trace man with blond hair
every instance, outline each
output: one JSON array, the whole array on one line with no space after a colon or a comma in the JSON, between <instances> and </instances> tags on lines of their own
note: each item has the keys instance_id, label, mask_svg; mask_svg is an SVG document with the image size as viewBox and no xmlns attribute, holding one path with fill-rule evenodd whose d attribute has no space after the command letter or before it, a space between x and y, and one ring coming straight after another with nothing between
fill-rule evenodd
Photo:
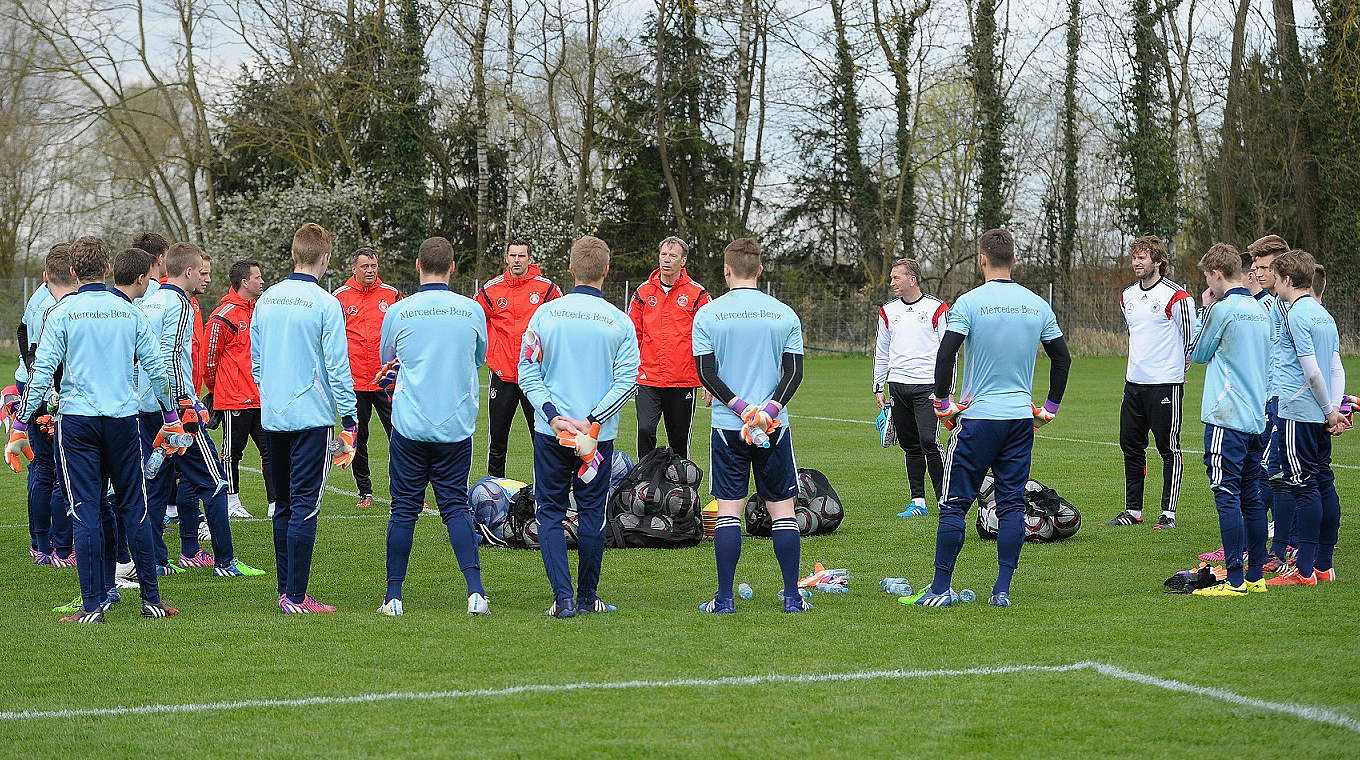
<instances>
[{"instance_id":1,"label":"man with blond hair","mask_svg":"<svg viewBox=\"0 0 1360 760\"><path fill-rule=\"evenodd\" d=\"M276 501L273 528L278 584L278 607L285 614L334 613L335 607L317 601L307 592L311 563L326 476L332 463L346 469L354 457L357 432L356 399L350 370L345 321L339 301L318 284L329 265L334 242L332 234L314 222L299 227L292 241L293 274L267 289L258 300L250 330L252 375L260 392L262 425L267 432ZM342 429L336 449L331 454L332 432L336 416L341 418Z\"/></svg>"},{"instance_id":2,"label":"man with blond hair","mask_svg":"<svg viewBox=\"0 0 1360 760\"><path fill-rule=\"evenodd\" d=\"M625 314L604 300L601 288L609 270L610 251L604 240L586 235L572 244L569 269L576 283L572 291L536 310L523 337L518 373L520 386L534 406L534 493L541 554L555 600L544 614L558 618L616 610L599 597L598 590L605 539L605 509L614 441L618 430L618 414L634 392L640 357L634 328ZM578 514L578 580L574 595L562 523L573 495Z\"/></svg>"},{"instance_id":3,"label":"man with blond hair","mask_svg":"<svg viewBox=\"0 0 1360 760\"><path fill-rule=\"evenodd\" d=\"M640 355L637 396L635 402L638 425L637 455L640 459L656 448L658 423L664 418L668 446L681 457L688 457L698 381L691 355L691 331L696 311L711 299L707 290L689 276L685 268L689 246L678 237L670 236L659 243L659 266L633 294L627 312L635 327Z\"/></svg>"}]
</instances>

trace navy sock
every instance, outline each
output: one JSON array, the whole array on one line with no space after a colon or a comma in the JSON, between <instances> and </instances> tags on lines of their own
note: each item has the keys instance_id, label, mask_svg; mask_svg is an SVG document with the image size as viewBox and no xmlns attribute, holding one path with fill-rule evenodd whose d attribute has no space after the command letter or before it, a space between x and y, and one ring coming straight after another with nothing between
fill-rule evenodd
<instances>
[{"instance_id":1,"label":"navy sock","mask_svg":"<svg viewBox=\"0 0 1360 760\"><path fill-rule=\"evenodd\" d=\"M465 506L455 510L446 525L452 548L466 582L468 595L476 593L486 596L480 573L479 557L474 527L474 519L470 510Z\"/></svg>"},{"instance_id":2,"label":"navy sock","mask_svg":"<svg viewBox=\"0 0 1360 760\"><path fill-rule=\"evenodd\" d=\"M717 599L732 599L735 573L741 551L742 531L740 518L733 516L718 516L713 538L718 582Z\"/></svg>"},{"instance_id":3,"label":"navy sock","mask_svg":"<svg viewBox=\"0 0 1360 760\"><path fill-rule=\"evenodd\" d=\"M1233 568L1229 568L1227 572L1227 582L1233 586L1242 586L1244 579L1244 572L1241 566L1238 566Z\"/></svg>"},{"instance_id":4,"label":"navy sock","mask_svg":"<svg viewBox=\"0 0 1360 760\"><path fill-rule=\"evenodd\" d=\"M1274 536L1271 548L1272 555L1282 562L1285 560L1296 509L1296 500L1293 491L1285 486L1272 489L1272 517L1274 521Z\"/></svg>"},{"instance_id":5,"label":"navy sock","mask_svg":"<svg viewBox=\"0 0 1360 760\"><path fill-rule=\"evenodd\" d=\"M935 570L930 592L937 594L946 593L950 587L954 566L963 545L965 528L964 513L947 502L940 505L940 516L937 528L937 539L934 566Z\"/></svg>"},{"instance_id":6,"label":"navy sock","mask_svg":"<svg viewBox=\"0 0 1360 760\"><path fill-rule=\"evenodd\" d=\"M1263 566L1259 565L1249 565L1246 569L1244 575L1245 581L1255 582L1260 580L1264 575ZM1233 573L1229 572L1229 578L1231 579Z\"/></svg>"},{"instance_id":7,"label":"navy sock","mask_svg":"<svg viewBox=\"0 0 1360 760\"><path fill-rule=\"evenodd\" d=\"M289 523L287 536L288 542L288 597L292 602L301 603L306 598L310 573L310 569L316 534L316 519L309 520L301 517L300 510L294 509Z\"/></svg>"},{"instance_id":8,"label":"navy sock","mask_svg":"<svg viewBox=\"0 0 1360 760\"><path fill-rule=\"evenodd\" d=\"M402 598L402 586L406 577L410 554L412 549L415 521L414 516L393 514L390 519L386 534L386 543L387 599Z\"/></svg>"},{"instance_id":9,"label":"navy sock","mask_svg":"<svg viewBox=\"0 0 1360 760\"><path fill-rule=\"evenodd\" d=\"M775 555L781 570L784 586L785 599L798 595L798 583L801 539L796 518L790 517L773 520L772 526L772 541Z\"/></svg>"},{"instance_id":10,"label":"navy sock","mask_svg":"<svg viewBox=\"0 0 1360 760\"><path fill-rule=\"evenodd\" d=\"M1012 576L1018 564L1018 560L1025 538L1025 525L1023 508L1015 508L998 513L998 535L997 539L998 557L998 577L993 589L993 594L1009 593Z\"/></svg>"}]
</instances>

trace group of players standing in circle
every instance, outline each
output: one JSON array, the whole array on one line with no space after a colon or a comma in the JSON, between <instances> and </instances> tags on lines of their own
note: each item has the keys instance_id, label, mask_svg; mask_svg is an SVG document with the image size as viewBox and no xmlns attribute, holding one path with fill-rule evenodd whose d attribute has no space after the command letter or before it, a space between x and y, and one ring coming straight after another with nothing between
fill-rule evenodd
<instances>
[{"instance_id":1,"label":"group of players standing in circle","mask_svg":"<svg viewBox=\"0 0 1360 760\"><path fill-rule=\"evenodd\" d=\"M199 247L147 234L115 257L97 237L53 247L20 331L21 360L5 459L18 472L28 460L31 552L36 564L77 567L81 591L63 622L101 623L126 586L139 588L142 616L160 619L180 613L159 597L158 577L196 566L227 579L264 575L235 556L228 516L250 516L239 500L239 464L248 439L260 449L274 539L278 610L288 615L334 612L308 592L317 519L330 467L353 467L361 509L373 504L365 435L374 410L388 435L391 512L387 533L387 588L379 613L399 616L415 524L430 487L467 586L469 614L490 612L467 495L480 397L478 369L490 366L488 474L503 477L509 429L518 408L531 427L540 548L553 599L545 614L558 618L616 610L599 596L609 472L620 410L636 395L639 456L653 448L662 418L670 445L685 457L697 398L713 404L709 487L719 506L714 536L717 591L702 611L735 613L733 585L750 476L769 509L786 613L811 609L797 591L801 544L793 507L797 485L788 409L804 372L801 324L793 310L758 288L762 250L753 238L736 239L723 250L727 294L715 299L685 272L687 245L676 237L660 243L658 269L631 296L627 315L602 298L611 253L605 241L586 235L571 246L572 291L564 294L536 269L526 240L507 245L506 271L466 298L449 290L455 251L443 237L425 240L415 261L419 290L404 297L377 277L377 252L355 252L352 279L332 295L318 284L330 264L334 237L318 225L305 224L293 235L293 274L266 290L258 263L240 260L230 268L230 290L203 328L195 297L207 290L212 262ZM1182 465L1178 439L1185 372L1192 361L1208 364L1204 397L1205 461L1220 519L1227 576L1223 584L1195 592L1218 597L1332 579L1339 509L1330 466L1330 437L1348 429L1352 398L1345 395L1335 323L1319 303L1322 273L1309 255L1270 235L1242 254L1217 244L1198 262L1209 284L1199 316L1188 293L1166 279L1167 249L1157 238L1139 238L1131 248L1137 282L1120 297L1131 335L1121 426L1127 481L1127 508L1106 525L1140 525L1148 431L1165 459L1162 510L1156 529L1174 528ZM1035 431L1057 417L1072 361L1055 315L1047 302L1011 279L1016 241L1003 229L979 237L977 263L985 282L950 305L921 291L920 264L900 259L890 273L896 299L881 308L872 385L906 452L910 501L901 516L926 515L926 473L940 503L932 584L909 603L937 608L960 601L950 585L969 509L989 471L993 475L998 517L998 574L989 602L1006 608L1024 536L1024 497ZM172 562L160 532L178 480L181 553ZM561 523L572 501L578 513L578 568L574 584ZM1031 397L1037 346L1050 357L1049 391L1041 406ZM1266 557L1266 508L1274 513L1276 548ZM205 430L224 424L222 456ZM938 449L938 423L951 431L947 452ZM955 395L955 360L961 348L966 363ZM202 501L207 530L199 531L195 503ZM148 472L157 450L168 465Z\"/></svg>"},{"instance_id":2,"label":"group of players standing in circle","mask_svg":"<svg viewBox=\"0 0 1360 760\"><path fill-rule=\"evenodd\" d=\"M1131 266L1138 280L1123 291L1119 302L1129 330L1129 356L1120 419L1120 441L1126 473L1126 505L1106 526L1141 525L1149 431L1164 461L1161 511L1154 530L1175 529L1183 465L1179 439L1186 373L1191 363L1207 364L1201 418L1205 425L1204 458L1224 545L1200 558L1224 564L1221 584L1193 591L1202 596L1237 598L1275 586L1311 586L1336 579L1332 559L1340 524L1340 507L1331 466L1331 438L1350 429L1356 398L1346 394L1336 323L1321 304L1326 272L1307 252L1292 249L1278 235L1267 235L1240 252L1228 244L1214 244L1197 263L1208 284L1199 314L1189 293L1166 277L1170 261L1164 241L1149 235L1131 243ZM876 347L873 388L880 407L890 406L892 423L905 456L911 498L901 517L926 514L924 475L928 470L940 505L939 545L947 548L963 536L946 523L958 519L976 495L975 488L959 489L955 476L976 471L957 457L973 448L967 419L981 386L973 369L966 366L960 405L948 400L957 332L964 332L968 365L992 363L955 316L960 303L976 298L989 284L964 295L954 308L920 291L921 269L915 261L901 260L892 269L891 284L898 298L882 307ZM994 469L1002 531L999 546L1001 575L991 603L1008 604L1004 586L1019 550L1024 482ZM953 557L937 548L935 584L912 602L928 606L945 606L958 599L946 585ZM935 422L925 411L933 399L937 417L954 429L948 454L941 459ZM1014 457L1024 457L1027 478L1028 445L1016 442ZM1034 406L1035 431L1046 421L1044 411ZM1054 377L1065 370L1065 355L1054 360ZM1061 387L1048 396L1056 413ZM949 424L955 407L960 421Z\"/></svg>"}]
</instances>

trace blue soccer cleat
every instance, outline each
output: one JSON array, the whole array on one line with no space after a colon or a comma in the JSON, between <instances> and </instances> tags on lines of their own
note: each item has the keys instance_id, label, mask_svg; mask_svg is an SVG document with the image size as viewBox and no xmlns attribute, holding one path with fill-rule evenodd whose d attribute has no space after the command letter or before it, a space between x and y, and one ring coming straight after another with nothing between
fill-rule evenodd
<instances>
[{"instance_id":1,"label":"blue soccer cleat","mask_svg":"<svg viewBox=\"0 0 1360 760\"><path fill-rule=\"evenodd\" d=\"M735 603L733 598L722 599L715 596L714 599L700 605L698 608L700 612L716 614L735 614Z\"/></svg>"},{"instance_id":2,"label":"blue soccer cleat","mask_svg":"<svg viewBox=\"0 0 1360 760\"><path fill-rule=\"evenodd\" d=\"M575 603L569 599L561 604L555 602L544 612L545 616L561 619L574 618L578 613Z\"/></svg>"},{"instance_id":3,"label":"blue soccer cleat","mask_svg":"<svg viewBox=\"0 0 1360 760\"><path fill-rule=\"evenodd\" d=\"M1009 592L1001 592L999 593L992 594L989 600L989 604L996 607L1010 607Z\"/></svg>"},{"instance_id":4,"label":"blue soccer cleat","mask_svg":"<svg viewBox=\"0 0 1360 760\"><path fill-rule=\"evenodd\" d=\"M592 600L577 600L575 607L577 615L582 615L596 613L608 613L617 611L617 607L607 603L597 597Z\"/></svg>"},{"instance_id":5,"label":"blue soccer cleat","mask_svg":"<svg viewBox=\"0 0 1360 760\"><path fill-rule=\"evenodd\" d=\"M794 595L783 600L783 611L786 613L799 613L809 611L813 609L813 605L799 595Z\"/></svg>"},{"instance_id":6,"label":"blue soccer cleat","mask_svg":"<svg viewBox=\"0 0 1360 760\"><path fill-rule=\"evenodd\" d=\"M928 508L923 499L918 500L914 500L901 512L897 513L897 517L907 517L924 516L928 514Z\"/></svg>"}]
</instances>

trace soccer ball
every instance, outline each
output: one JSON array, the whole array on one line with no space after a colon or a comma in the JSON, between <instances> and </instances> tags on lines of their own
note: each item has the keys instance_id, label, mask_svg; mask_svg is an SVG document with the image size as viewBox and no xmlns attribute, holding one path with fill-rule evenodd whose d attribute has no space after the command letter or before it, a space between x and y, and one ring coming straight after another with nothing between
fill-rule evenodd
<instances>
[{"instance_id":1,"label":"soccer ball","mask_svg":"<svg viewBox=\"0 0 1360 760\"><path fill-rule=\"evenodd\" d=\"M529 549L535 549L539 548L539 527L536 519L526 521L521 531L521 538L525 547Z\"/></svg>"},{"instance_id":2,"label":"soccer ball","mask_svg":"<svg viewBox=\"0 0 1360 760\"><path fill-rule=\"evenodd\" d=\"M621 527L627 530L636 529L641 523L641 519L636 515L629 512L618 513L617 519Z\"/></svg>"},{"instance_id":3,"label":"soccer ball","mask_svg":"<svg viewBox=\"0 0 1360 760\"><path fill-rule=\"evenodd\" d=\"M816 534L821 524L821 520L818 514L810 509L805 507L798 507L795 511L795 517L797 521L800 534L806 536Z\"/></svg>"},{"instance_id":4,"label":"soccer ball","mask_svg":"<svg viewBox=\"0 0 1360 760\"><path fill-rule=\"evenodd\" d=\"M611 455L609 492L613 493L618 487L620 483L634 468L634 462L627 452L616 448Z\"/></svg>"},{"instance_id":5,"label":"soccer ball","mask_svg":"<svg viewBox=\"0 0 1360 760\"><path fill-rule=\"evenodd\" d=\"M823 523L837 523L842 519L843 509L841 505L834 499L828 496L819 496L810 500L809 505L810 510L821 517Z\"/></svg>"},{"instance_id":6,"label":"soccer ball","mask_svg":"<svg viewBox=\"0 0 1360 760\"><path fill-rule=\"evenodd\" d=\"M1047 542L1053 540L1055 529L1053 519L1043 510L1027 510L1025 514L1026 540Z\"/></svg>"},{"instance_id":7,"label":"soccer ball","mask_svg":"<svg viewBox=\"0 0 1360 760\"><path fill-rule=\"evenodd\" d=\"M578 543L578 535L579 529L578 514L574 509L567 512L563 525L564 536L568 548L575 548Z\"/></svg>"},{"instance_id":8,"label":"soccer ball","mask_svg":"<svg viewBox=\"0 0 1360 760\"><path fill-rule=\"evenodd\" d=\"M672 487L666 491L661 500L664 514L669 515L677 519L683 519L690 516L698 502L698 495L696 490L686 485Z\"/></svg>"},{"instance_id":9,"label":"soccer ball","mask_svg":"<svg viewBox=\"0 0 1360 760\"><path fill-rule=\"evenodd\" d=\"M522 482L503 478L485 477L476 482L469 492L469 504L473 512L478 531L487 542L502 546L506 545L508 538L505 534L509 506L514 497L526 484Z\"/></svg>"},{"instance_id":10,"label":"soccer ball","mask_svg":"<svg viewBox=\"0 0 1360 760\"><path fill-rule=\"evenodd\" d=\"M661 508L661 501L662 495L660 489L650 482L641 482L634 487L629 504L632 513L641 517L649 516L658 513Z\"/></svg>"},{"instance_id":11,"label":"soccer ball","mask_svg":"<svg viewBox=\"0 0 1360 760\"><path fill-rule=\"evenodd\" d=\"M668 465L665 472L665 479L671 483L685 485L697 488L702 479L702 471L691 461L687 459L680 459Z\"/></svg>"},{"instance_id":12,"label":"soccer ball","mask_svg":"<svg viewBox=\"0 0 1360 760\"><path fill-rule=\"evenodd\" d=\"M996 540L999 532L999 520L994 505L988 504L980 504L976 521L976 529L980 538L984 540Z\"/></svg>"},{"instance_id":13,"label":"soccer ball","mask_svg":"<svg viewBox=\"0 0 1360 760\"><path fill-rule=\"evenodd\" d=\"M1078 510L1072 505L1066 502L1062 502L1058 505L1054 519L1055 535L1058 540L1069 538L1077 533L1081 525L1081 516Z\"/></svg>"},{"instance_id":14,"label":"soccer ball","mask_svg":"<svg viewBox=\"0 0 1360 760\"><path fill-rule=\"evenodd\" d=\"M654 531L663 532L671 532L674 524L672 518L662 515L651 516L648 526Z\"/></svg>"}]
</instances>

